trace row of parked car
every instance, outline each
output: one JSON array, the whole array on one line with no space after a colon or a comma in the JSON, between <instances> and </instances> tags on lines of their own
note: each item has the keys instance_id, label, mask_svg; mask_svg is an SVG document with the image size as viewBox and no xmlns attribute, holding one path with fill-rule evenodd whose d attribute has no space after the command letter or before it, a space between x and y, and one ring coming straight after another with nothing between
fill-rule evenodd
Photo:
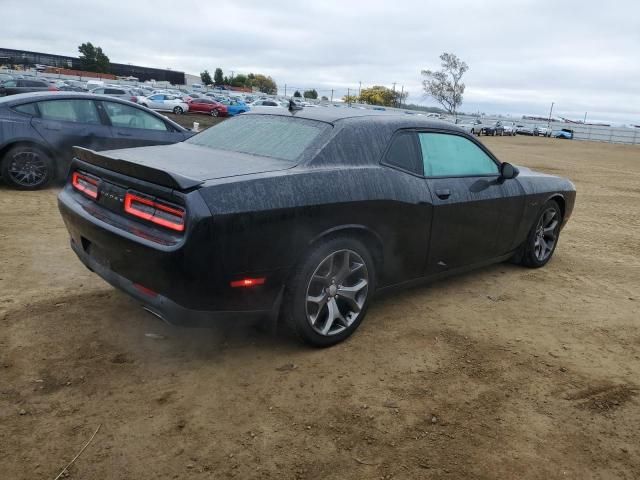
<instances>
[{"instance_id":1,"label":"row of parked car","mask_svg":"<svg viewBox=\"0 0 640 480\"><path fill-rule=\"evenodd\" d=\"M539 136L572 139L574 134L573 130L565 128L555 131L544 125L539 125L531 126L503 120L491 123L484 123L479 119L473 120L461 121L456 124L473 135L504 136L526 135L533 136Z\"/></svg>"}]
</instances>

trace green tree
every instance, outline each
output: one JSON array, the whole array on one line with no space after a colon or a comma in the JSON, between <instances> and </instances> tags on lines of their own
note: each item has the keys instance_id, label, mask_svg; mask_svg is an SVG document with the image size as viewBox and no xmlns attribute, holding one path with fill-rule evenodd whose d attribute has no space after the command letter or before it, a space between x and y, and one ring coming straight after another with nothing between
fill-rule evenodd
<instances>
[{"instance_id":1,"label":"green tree","mask_svg":"<svg viewBox=\"0 0 640 480\"><path fill-rule=\"evenodd\" d=\"M255 89L263 93L271 95L277 95L277 86L274 80L270 76L266 76L262 74L256 74L250 73L248 76L247 86Z\"/></svg>"},{"instance_id":2,"label":"green tree","mask_svg":"<svg viewBox=\"0 0 640 480\"><path fill-rule=\"evenodd\" d=\"M224 78L222 69L219 67L215 69L213 83L216 85L222 85L224 82Z\"/></svg>"},{"instance_id":3,"label":"green tree","mask_svg":"<svg viewBox=\"0 0 640 480\"><path fill-rule=\"evenodd\" d=\"M357 103L358 101L358 97L355 95L346 95L342 97L343 102L348 103Z\"/></svg>"},{"instance_id":4,"label":"green tree","mask_svg":"<svg viewBox=\"0 0 640 480\"><path fill-rule=\"evenodd\" d=\"M304 98L315 99L319 98L318 97L318 94L316 90L314 89L310 89L312 90L308 90L304 91L304 95L303 93Z\"/></svg>"},{"instance_id":5,"label":"green tree","mask_svg":"<svg viewBox=\"0 0 640 480\"><path fill-rule=\"evenodd\" d=\"M237 74L231 81L231 85L235 87L245 87L248 79L246 75L242 74Z\"/></svg>"},{"instance_id":6,"label":"green tree","mask_svg":"<svg viewBox=\"0 0 640 480\"><path fill-rule=\"evenodd\" d=\"M399 105L407 96L407 92L401 93L383 86L373 86L369 88L362 89L357 101L373 105L388 106L390 107Z\"/></svg>"},{"instance_id":7,"label":"green tree","mask_svg":"<svg viewBox=\"0 0 640 480\"><path fill-rule=\"evenodd\" d=\"M80 51L80 60L83 70L88 71L102 73L108 73L110 65L110 60L100 47L94 47L91 42L81 44L78 48L79 53Z\"/></svg>"},{"instance_id":8,"label":"green tree","mask_svg":"<svg viewBox=\"0 0 640 480\"><path fill-rule=\"evenodd\" d=\"M448 112L455 115L458 108L462 104L465 85L461 80L463 75L468 69L468 65L454 54L444 52L440 57L442 69L440 71L424 70L421 72L424 78L423 83L422 81L425 94L433 98Z\"/></svg>"},{"instance_id":9,"label":"green tree","mask_svg":"<svg viewBox=\"0 0 640 480\"><path fill-rule=\"evenodd\" d=\"M201 72L200 77L202 82L206 85L210 85L212 82L212 80L209 72L207 71L209 70L204 70L206 71Z\"/></svg>"},{"instance_id":10,"label":"green tree","mask_svg":"<svg viewBox=\"0 0 640 480\"><path fill-rule=\"evenodd\" d=\"M303 97L302 96L298 90L296 90L293 95L293 97L299 98Z\"/></svg>"}]
</instances>

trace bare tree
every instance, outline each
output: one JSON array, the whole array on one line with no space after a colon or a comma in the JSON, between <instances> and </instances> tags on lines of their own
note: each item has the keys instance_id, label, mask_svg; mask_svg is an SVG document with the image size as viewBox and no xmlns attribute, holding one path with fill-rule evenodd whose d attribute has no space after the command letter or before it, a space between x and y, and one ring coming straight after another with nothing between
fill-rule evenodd
<instances>
[{"instance_id":1,"label":"bare tree","mask_svg":"<svg viewBox=\"0 0 640 480\"><path fill-rule=\"evenodd\" d=\"M442 69L438 71L424 70L420 73L425 77L422 81L425 94L432 97L448 112L455 115L458 107L462 104L465 84L461 82L462 77L468 69L468 65L454 54L444 52L440 57Z\"/></svg>"}]
</instances>

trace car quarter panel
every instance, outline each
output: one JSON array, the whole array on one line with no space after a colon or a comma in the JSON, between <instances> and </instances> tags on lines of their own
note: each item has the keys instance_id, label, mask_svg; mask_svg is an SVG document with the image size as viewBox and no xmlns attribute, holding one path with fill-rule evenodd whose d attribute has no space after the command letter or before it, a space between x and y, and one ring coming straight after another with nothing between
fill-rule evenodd
<instances>
[{"instance_id":1,"label":"car quarter panel","mask_svg":"<svg viewBox=\"0 0 640 480\"><path fill-rule=\"evenodd\" d=\"M217 181L208 183L200 192L211 211L216 249L224 260L226 270L230 272L245 272L275 269L291 269L313 241L339 229L348 229L366 235L381 256L380 287L420 276L426 256L432 208L429 192L423 179L385 167L376 166L335 169L294 169L234 182Z\"/></svg>"}]
</instances>

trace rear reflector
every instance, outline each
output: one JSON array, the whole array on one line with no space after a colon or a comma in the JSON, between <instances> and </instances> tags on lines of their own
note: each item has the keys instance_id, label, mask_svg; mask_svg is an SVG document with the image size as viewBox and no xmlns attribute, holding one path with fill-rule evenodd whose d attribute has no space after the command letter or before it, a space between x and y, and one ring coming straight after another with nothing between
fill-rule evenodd
<instances>
[{"instance_id":1,"label":"rear reflector","mask_svg":"<svg viewBox=\"0 0 640 480\"><path fill-rule=\"evenodd\" d=\"M155 297L159 295L154 291L144 286L137 283L133 283L133 287L141 293L151 297Z\"/></svg>"},{"instance_id":2,"label":"rear reflector","mask_svg":"<svg viewBox=\"0 0 640 480\"><path fill-rule=\"evenodd\" d=\"M87 196L93 199L97 199L98 195L98 184L99 180L96 178L78 171L75 171L72 175L72 186L77 190L81 192Z\"/></svg>"},{"instance_id":3,"label":"rear reflector","mask_svg":"<svg viewBox=\"0 0 640 480\"><path fill-rule=\"evenodd\" d=\"M157 201L155 199L139 195L131 192L126 192L124 200L124 208L125 212L137 217L176 231L184 231L185 209L179 206Z\"/></svg>"},{"instance_id":4,"label":"rear reflector","mask_svg":"<svg viewBox=\"0 0 640 480\"><path fill-rule=\"evenodd\" d=\"M239 280L231 281L230 286L234 288L241 287L251 287L265 284L265 277L260 277L258 278L247 278Z\"/></svg>"}]
</instances>

